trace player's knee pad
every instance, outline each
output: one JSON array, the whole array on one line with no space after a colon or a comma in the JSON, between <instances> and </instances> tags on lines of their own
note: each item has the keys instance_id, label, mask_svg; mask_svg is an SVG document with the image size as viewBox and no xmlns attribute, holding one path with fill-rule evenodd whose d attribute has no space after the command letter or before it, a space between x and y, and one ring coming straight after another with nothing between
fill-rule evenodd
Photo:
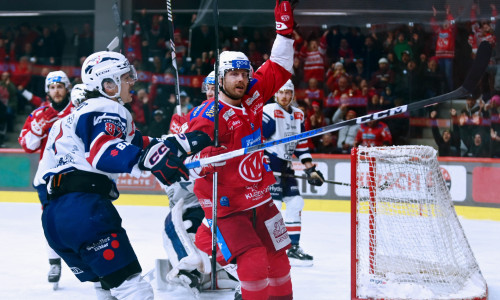
<instances>
[{"instance_id":1,"label":"player's knee pad","mask_svg":"<svg viewBox=\"0 0 500 300\"><path fill-rule=\"evenodd\" d=\"M293 293L292 286L291 275L290 271L291 269L288 257L285 250L269 255L268 259L270 267L269 276L269 299L293 299Z\"/></svg>"},{"instance_id":2,"label":"player's knee pad","mask_svg":"<svg viewBox=\"0 0 500 300\"><path fill-rule=\"evenodd\" d=\"M242 295L244 299L268 299L268 287L269 283L268 274L268 268L269 266L267 256L267 250L263 247L257 247L249 250L237 257L237 264L238 268L237 271L241 285Z\"/></svg>"},{"instance_id":3,"label":"player's knee pad","mask_svg":"<svg viewBox=\"0 0 500 300\"><path fill-rule=\"evenodd\" d=\"M285 222L300 222L301 218L301 213L304 206L304 201L302 197L300 196L291 196L289 197L284 197L284 201L286 204L285 218Z\"/></svg>"},{"instance_id":4,"label":"player's knee pad","mask_svg":"<svg viewBox=\"0 0 500 300\"><path fill-rule=\"evenodd\" d=\"M152 286L147 281L143 279L140 273L136 273L126 279L123 283L118 286L111 289L111 295L119 299L124 299L131 300L135 299L154 300L154 294Z\"/></svg>"},{"instance_id":5,"label":"player's knee pad","mask_svg":"<svg viewBox=\"0 0 500 300\"><path fill-rule=\"evenodd\" d=\"M176 275L180 269L191 271L197 269L203 273L208 273L210 269L210 263L207 255L195 247L194 242L194 234L188 233L185 226L186 224L182 218L182 208L183 202L181 198L172 209L170 213L167 216L165 222L165 229L163 233L163 237L164 247L166 251L173 268L169 276L171 277Z\"/></svg>"}]
</instances>

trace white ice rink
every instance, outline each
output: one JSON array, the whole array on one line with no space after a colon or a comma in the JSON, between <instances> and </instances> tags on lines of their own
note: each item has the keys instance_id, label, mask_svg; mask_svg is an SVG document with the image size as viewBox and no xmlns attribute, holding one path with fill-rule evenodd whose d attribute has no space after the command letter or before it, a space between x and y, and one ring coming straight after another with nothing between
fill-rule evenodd
<instances>
[{"instance_id":1,"label":"white ice rink","mask_svg":"<svg viewBox=\"0 0 500 300\"><path fill-rule=\"evenodd\" d=\"M92 284L79 282L66 266L63 267L59 290L53 291L51 286L47 281L48 262L40 219L41 212L39 204L0 203L0 296L1 300L20 299L62 299L66 300L95 299ZM339 299L350 300L350 219L348 213L337 213L304 211L303 216L303 230L301 244L306 251L314 256L314 266L310 268L292 268L294 299L304 300ZM168 207L117 206L123 220L123 226L127 231L145 273L154 267L154 259L167 257L162 246L161 234L164 218L167 212ZM500 222L459 218L488 285L490 300L500 300ZM193 297L181 288L168 292L156 292L156 299L192 299ZM200 299L233 299L234 292L226 292L221 294L202 294Z\"/></svg>"}]
</instances>

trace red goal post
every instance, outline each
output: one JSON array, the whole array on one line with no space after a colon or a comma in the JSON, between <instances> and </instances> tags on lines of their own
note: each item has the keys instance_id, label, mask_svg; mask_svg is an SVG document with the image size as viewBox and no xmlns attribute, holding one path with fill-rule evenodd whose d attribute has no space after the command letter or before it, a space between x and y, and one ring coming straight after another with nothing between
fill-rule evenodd
<instances>
[{"instance_id":1,"label":"red goal post","mask_svg":"<svg viewBox=\"0 0 500 300\"><path fill-rule=\"evenodd\" d=\"M437 158L437 151L430 146L391 146L389 147L365 147L353 148L351 154L351 299L487 299L487 286L456 214L450 194L443 178Z\"/></svg>"}]
</instances>

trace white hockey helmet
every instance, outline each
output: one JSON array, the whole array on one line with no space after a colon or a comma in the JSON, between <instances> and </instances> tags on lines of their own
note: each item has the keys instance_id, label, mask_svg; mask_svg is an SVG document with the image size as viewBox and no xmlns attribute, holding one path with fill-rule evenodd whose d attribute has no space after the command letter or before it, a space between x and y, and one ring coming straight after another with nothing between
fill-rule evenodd
<instances>
[{"instance_id":1,"label":"white hockey helmet","mask_svg":"<svg viewBox=\"0 0 500 300\"><path fill-rule=\"evenodd\" d=\"M71 101L74 107L78 107L86 98L86 85L82 83L83 84L77 84L72 88L71 93Z\"/></svg>"},{"instance_id":2,"label":"white hockey helmet","mask_svg":"<svg viewBox=\"0 0 500 300\"><path fill-rule=\"evenodd\" d=\"M292 101L294 98L294 93L295 95L294 86L291 80L290 79L276 92L275 97L279 96L278 95L278 92L281 91L291 90L292 92Z\"/></svg>"},{"instance_id":3,"label":"white hockey helmet","mask_svg":"<svg viewBox=\"0 0 500 300\"><path fill-rule=\"evenodd\" d=\"M253 75L253 69L250 62L248 58L244 53L236 51L224 51L220 54L219 61L219 75L222 79L225 75L228 70L242 69L249 71L249 79L251 79Z\"/></svg>"},{"instance_id":4,"label":"white hockey helmet","mask_svg":"<svg viewBox=\"0 0 500 300\"><path fill-rule=\"evenodd\" d=\"M66 89L68 90L70 85L70 82L68 77L65 72L58 70L60 71L54 71L47 74L45 81L45 92L48 93L49 91L49 86L54 83L62 83L64 84Z\"/></svg>"},{"instance_id":5,"label":"white hockey helmet","mask_svg":"<svg viewBox=\"0 0 500 300\"><path fill-rule=\"evenodd\" d=\"M204 80L202 84L201 91L202 92L204 93L207 92L207 85L215 85L215 71L212 71Z\"/></svg>"},{"instance_id":6,"label":"white hockey helmet","mask_svg":"<svg viewBox=\"0 0 500 300\"><path fill-rule=\"evenodd\" d=\"M82 66L81 73L81 77L83 82L90 91L99 91L99 93L108 98L112 98L119 97L121 90L121 77L123 74L130 73L130 77L134 80L137 80L137 74L134 67L129 62L125 56L117 52L105 51L101 51L92 54L86 58ZM110 96L105 93L103 85L104 82L111 82L115 83L118 87L118 92L114 95Z\"/></svg>"}]
</instances>

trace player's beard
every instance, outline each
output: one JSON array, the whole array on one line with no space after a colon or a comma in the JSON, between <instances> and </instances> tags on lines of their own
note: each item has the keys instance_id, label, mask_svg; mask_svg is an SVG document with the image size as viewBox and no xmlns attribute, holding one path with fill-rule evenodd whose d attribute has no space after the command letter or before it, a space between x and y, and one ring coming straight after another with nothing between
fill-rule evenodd
<instances>
[{"instance_id":1,"label":"player's beard","mask_svg":"<svg viewBox=\"0 0 500 300\"><path fill-rule=\"evenodd\" d=\"M249 85L241 82L238 82L233 85L229 86L226 84L224 87L223 92L230 98L234 100L240 100L244 95L248 86ZM236 87L241 87L241 89L237 90L236 91Z\"/></svg>"}]
</instances>

